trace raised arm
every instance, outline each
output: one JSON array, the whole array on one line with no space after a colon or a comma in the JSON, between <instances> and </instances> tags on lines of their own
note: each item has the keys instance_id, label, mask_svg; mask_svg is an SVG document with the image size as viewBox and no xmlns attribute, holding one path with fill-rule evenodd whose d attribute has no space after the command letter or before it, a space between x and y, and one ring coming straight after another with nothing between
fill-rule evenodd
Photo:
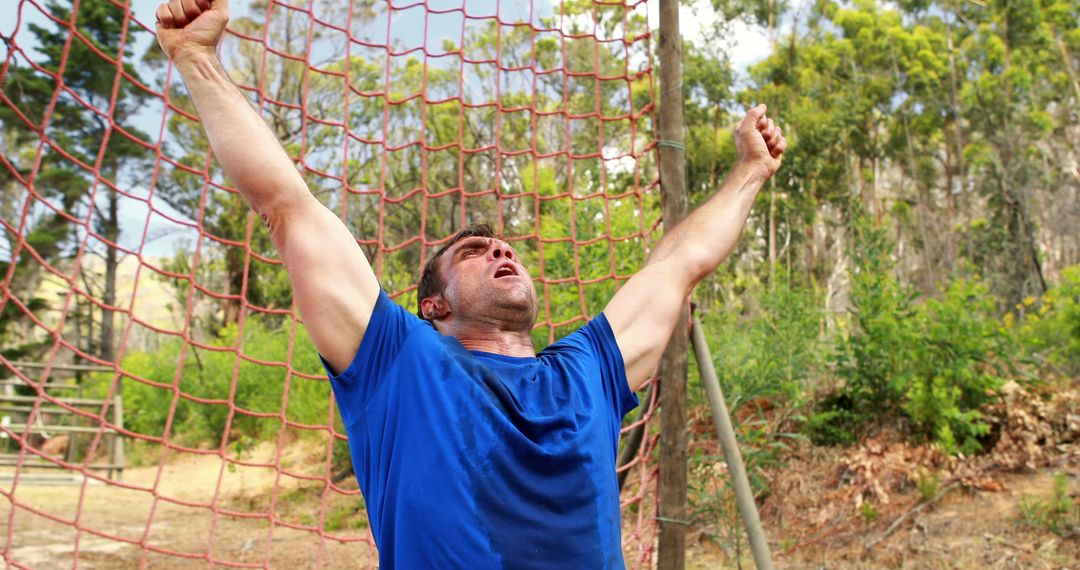
<instances>
[{"instance_id":1,"label":"raised arm","mask_svg":"<svg viewBox=\"0 0 1080 570\"><path fill-rule=\"evenodd\" d=\"M235 186L267 226L293 285L294 296L315 346L335 371L342 372L354 357L369 320L380 287L362 250L341 220L314 198L276 137L229 78L215 52L228 19L227 0L172 0L156 9L158 42L181 74L193 100L216 157Z\"/></svg>"},{"instance_id":2,"label":"raised arm","mask_svg":"<svg viewBox=\"0 0 1080 570\"><path fill-rule=\"evenodd\" d=\"M636 391L657 365L678 318L679 308L698 282L717 268L736 245L758 191L778 169L787 143L778 127L767 117L764 104L750 110L735 129L738 162L714 195L664 236L651 254L645 266L620 289L604 310L622 352L631 389Z\"/></svg>"}]
</instances>

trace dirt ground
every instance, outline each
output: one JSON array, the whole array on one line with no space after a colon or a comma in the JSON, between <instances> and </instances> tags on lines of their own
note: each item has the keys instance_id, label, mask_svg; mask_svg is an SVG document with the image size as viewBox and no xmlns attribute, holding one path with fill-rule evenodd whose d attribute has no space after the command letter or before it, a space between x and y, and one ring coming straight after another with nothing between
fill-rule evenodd
<instances>
[{"instance_id":1,"label":"dirt ground","mask_svg":"<svg viewBox=\"0 0 1080 570\"><path fill-rule=\"evenodd\" d=\"M1071 462L1030 472L1004 473L993 478L998 488L985 490L957 485L938 491L939 501L927 503L918 489L892 497L890 504L876 506L872 518L851 504L845 517L836 516L813 532L787 524L779 512L774 511L764 520L778 568L835 569L903 568L918 569L1015 569L1019 568L1050 569L1080 568L1080 537L1075 530L1058 534L1038 524L1032 505L1050 503L1054 497L1055 475L1065 473L1068 495L1075 512L1080 512L1080 456ZM720 567L734 567L733 558L722 553ZM754 568L747 556L741 567ZM812 500L813 494L798 499Z\"/></svg>"},{"instance_id":2,"label":"dirt ground","mask_svg":"<svg viewBox=\"0 0 1080 570\"><path fill-rule=\"evenodd\" d=\"M983 452L973 456L947 454L939 447L913 441L889 421L851 447L818 447L804 440L790 446L775 466L763 472L767 494L761 501L760 512L777 568L838 569L896 568L940 569L997 568L1080 569L1080 379L1064 379L1060 383L1026 387L1010 381L1000 388L995 401L981 410L989 428L982 440ZM724 524L694 527L689 559L700 568L754 568L744 541L733 538L738 516L729 507ZM713 492L727 493L725 467L717 462L711 472L691 473L691 480L715 480ZM775 425L777 433L798 432L797 427ZM690 428L697 428L709 418L696 418ZM707 457L719 454L715 449L703 449ZM766 413L769 422L785 422ZM700 555L715 557L699 564Z\"/></svg>"},{"instance_id":3,"label":"dirt ground","mask_svg":"<svg viewBox=\"0 0 1080 570\"><path fill-rule=\"evenodd\" d=\"M987 410L994 422L993 442L987 453L969 458L946 455L937 448L914 444L895 434L884 433L849 448L819 448L804 441L789 450L778 465L766 474L770 491L759 509L777 568L808 569L910 568L915 569L1080 569L1080 386L1051 398L1016 389L1006 390L999 407ZM49 569L200 568L220 566L214 562L277 568L376 568L377 560L358 495L321 491L321 482L304 479L303 468L326 463L317 457L326 446L292 443L282 455L281 470L230 464L215 455L188 455L125 470L123 482L154 491L132 490L98 482L46 486L35 480L40 473L25 469L14 483L11 468L0 469L0 552L12 567ZM687 548L688 569L754 568L743 538L737 536L738 515L722 500L714 513L694 513ZM276 455L269 444L245 452L244 461L266 464ZM1056 502L1068 511L1066 524L1048 525L1047 505ZM726 489L723 463L713 465L716 489ZM632 516L624 512L624 525L633 525ZM225 511L262 514L240 517ZM273 526L265 513L274 512ZM636 556L626 553L632 567Z\"/></svg>"},{"instance_id":4,"label":"dirt ground","mask_svg":"<svg viewBox=\"0 0 1080 570\"><path fill-rule=\"evenodd\" d=\"M230 516L220 510L266 513L277 476L272 469L230 465L212 456L188 456L167 463L161 471L157 465L124 470L123 483L157 490L156 494L123 488L91 480L85 485L78 481L62 485L37 483L23 476L12 492L19 507L13 511L7 494L12 494L11 469L0 472L0 536L0 545L11 539L9 561L13 566L39 569L76 567L88 569L163 568L206 568L209 559L262 566L267 559L274 568L341 568L374 567L377 560L368 531L359 525L334 531L332 535L354 541L346 543L321 537L315 530L299 530L278 524L272 527L267 519ZM278 481L277 519L284 524L314 526L346 504L360 505L357 496L333 496L320 502L317 492L296 493L297 480L285 477ZM271 454L268 446L244 458L249 461L266 461ZM173 501L210 503L217 489L216 512L207 506L188 506ZM164 554L138 546L143 541L149 546L182 554ZM25 471L27 475L57 476L57 471ZM33 509L64 519L65 524L34 513ZM122 542L94 534L99 531L120 537ZM357 514L351 520L363 520Z\"/></svg>"},{"instance_id":5,"label":"dirt ground","mask_svg":"<svg viewBox=\"0 0 1080 570\"><path fill-rule=\"evenodd\" d=\"M374 552L364 543L343 544L329 539L320 542L318 533L275 526L271 535L269 522L214 514L209 509L153 500L152 495L101 484L49 486L20 482L14 491L18 504L72 520L79 511L78 526L55 522L21 507L12 515L8 499L0 500L0 540L5 540L12 524L10 559L14 566L47 569L77 567L92 569L155 568L207 568L207 553L216 560L262 565L268 556L272 568L318 567L333 568L375 567ZM908 496L895 496L874 520L854 515L834 533L827 527L816 536L783 520L782 509L764 506L762 510L777 568L1080 568L1080 538L1062 536L1024 524L1022 505L1053 497L1054 473L1066 473L1069 491L1073 497L1080 495L1080 467L1074 462L1026 473L1006 473L998 477L1002 490L987 492L956 487L931 506L915 512L885 538L868 549L866 544L881 536L890 525L922 502L916 489ZM218 504L223 508L241 508L266 499L265 490L273 487L274 475L269 469L223 469L217 457L195 457L165 466L158 494L182 500L203 500L222 475ZM754 567L746 547L739 552L715 539L715 529L696 527L691 531L687 554L689 569ZM132 541L186 553L191 559L145 551L138 546L96 536L92 531L104 531ZM128 469L123 480L127 483L151 486L157 475L157 466ZM828 463L827 454L794 466L808 474L822 470ZM293 524L304 524L305 520L290 520L290 513L306 507L284 502L278 517ZM785 498L796 505L813 499L817 485L807 485L808 496ZM348 529L340 534L367 538L362 529ZM307 502L307 508L318 510L319 502ZM2 488L9 492L12 484L6 479Z\"/></svg>"}]
</instances>

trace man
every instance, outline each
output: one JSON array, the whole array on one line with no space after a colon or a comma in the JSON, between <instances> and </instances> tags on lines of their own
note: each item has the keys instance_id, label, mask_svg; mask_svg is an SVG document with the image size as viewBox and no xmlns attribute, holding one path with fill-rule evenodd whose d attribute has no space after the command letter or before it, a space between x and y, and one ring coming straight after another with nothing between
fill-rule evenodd
<instances>
[{"instance_id":1,"label":"man","mask_svg":"<svg viewBox=\"0 0 1080 570\"><path fill-rule=\"evenodd\" d=\"M480 225L466 229L427 263L418 293L420 320L388 300L364 255L343 223L313 197L277 140L227 76L214 52L228 18L226 0L173 0L157 9L159 43L185 80L216 155L232 181L265 223L286 267L306 326L326 365L348 434L355 470L364 494L382 568L611 568L622 566L618 486L614 469L620 421L637 403L634 393L654 369L677 320L680 306L698 281L713 271L734 247L759 188L778 170L787 142L761 105L750 110L734 132L739 160L717 193L662 239L643 268L623 285L599 317L537 355L529 337L537 315L536 290L513 248Z\"/></svg>"}]
</instances>

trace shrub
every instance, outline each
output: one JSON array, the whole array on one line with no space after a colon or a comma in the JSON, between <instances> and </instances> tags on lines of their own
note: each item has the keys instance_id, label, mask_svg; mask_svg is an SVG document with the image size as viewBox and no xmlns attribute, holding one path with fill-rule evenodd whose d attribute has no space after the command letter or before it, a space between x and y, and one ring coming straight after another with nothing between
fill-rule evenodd
<instances>
[{"instance_id":1,"label":"shrub","mask_svg":"<svg viewBox=\"0 0 1080 570\"><path fill-rule=\"evenodd\" d=\"M778 464L790 438L799 434L785 433L787 415L797 409L809 383L816 378L825 362L825 351L820 339L822 313L819 308L820 294L813 289L779 280L770 288L751 286L736 301L719 311L703 315L703 324L719 379L735 424L736 435L755 497L768 495L767 480L761 473ZM738 516L728 478L717 476L714 466L723 460L719 454L708 454L699 446L691 456L692 488L691 498L696 516L712 521L717 517ZM707 406L699 375L691 375L691 381L698 388L691 392L696 405ZM704 439L713 440L712 422L708 421ZM738 543L738 537L727 536L722 542ZM759 302L743 304L740 300L755 300Z\"/></svg>"},{"instance_id":2,"label":"shrub","mask_svg":"<svg viewBox=\"0 0 1080 570\"><path fill-rule=\"evenodd\" d=\"M1054 475L1053 497L1048 500L1043 500L1024 496L1019 503L1019 509L1022 523L1036 530L1047 530L1064 537L1072 536L1080 530L1080 504L1070 496L1067 486L1069 477L1064 473L1059 472Z\"/></svg>"},{"instance_id":3,"label":"shrub","mask_svg":"<svg viewBox=\"0 0 1080 570\"><path fill-rule=\"evenodd\" d=\"M892 276L891 247L882 230L870 227L867 221L857 221L855 227L851 300L853 324L852 331L838 342L837 373L845 382L838 392L827 399L807 424L807 432L819 443L850 443L870 422L889 415L907 418L912 433L942 445L949 452L973 453L981 448L979 440L989 429L978 410L1003 382L1003 369L1015 349L1012 337L999 320L997 302L985 285L975 280L959 280L950 285L939 299L931 299L920 305L914 304L914 294Z\"/></svg>"},{"instance_id":4,"label":"shrub","mask_svg":"<svg viewBox=\"0 0 1080 570\"><path fill-rule=\"evenodd\" d=\"M1080 375L1080 265L1063 269L1061 282L1039 299L1028 298L1017 308L1022 317L1019 322L1018 335L1023 346L1030 351L1036 359L1057 368L1064 374L1074 376Z\"/></svg>"},{"instance_id":5,"label":"shrub","mask_svg":"<svg viewBox=\"0 0 1080 570\"><path fill-rule=\"evenodd\" d=\"M757 307L744 308L741 304L706 317L703 322L713 355L714 365L733 413L745 402L758 398L781 398L792 404L798 404L808 385L820 372L826 361L826 346L821 340L822 313L820 309L821 297L817 290L780 280L772 287L745 291L744 298L759 298Z\"/></svg>"},{"instance_id":6,"label":"shrub","mask_svg":"<svg viewBox=\"0 0 1080 570\"><path fill-rule=\"evenodd\" d=\"M836 374L844 382L839 390L825 399L807 424L807 432L815 442L823 444L847 443L855 440L869 422L897 414L913 374L912 363L916 356L919 333L911 289L898 282L892 273L891 245L883 229L875 228L865 216L857 216L853 223L853 236L850 254L853 264L850 298L850 332L838 338L834 361Z\"/></svg>"},{"instance_id":7,"label":"shrub","mask_svg":"<svg viewBox=\"0 0 1080 570\"><path fill-rule=\"evenodd\" d=\"M235 440L245 437L255 441L275 437L282 427L278 417L262 418L245 412L264 414L280 414L283 408L288 421L310 425L327 423L330 386L324 381L307 379L291 374L287 403L282 403L289 369L307 374L323 374L317 354L305 330L297 325L293 336L288 329L269 330L258 317L246 318L242 340L236 324L223 328L218 337L209 342L209 350L187 345L180 339L164 342L155 353L130 353L123 359L122 368L133 376L167 386L157 386L128 377L124 378L125 420L127 428L139 433L161 436L170 411L175 407L170 436L193 445L218 445L228 423L230 437ZM295 340L290 356L289 348L290 336Z\"/></svg>"},{"instance_id":8,"label":"shrub","mask_svg":"<svg viewBox=\"0 0 1080 570\"><path fill-rule=\"evenodd\" d=\"M1012 351L1011 339L997 317L997 303L985 285L974 281L961 280L953 283L939 299L930 299L916 311L919 334L911 381L904 396L903 410L911 420L915 431L943 445L948 452L974 453L981 448L978 438L988 433L989 427L983 420L979 409L1004 382L1002 369Z\"/></svg>"}]
</instances>

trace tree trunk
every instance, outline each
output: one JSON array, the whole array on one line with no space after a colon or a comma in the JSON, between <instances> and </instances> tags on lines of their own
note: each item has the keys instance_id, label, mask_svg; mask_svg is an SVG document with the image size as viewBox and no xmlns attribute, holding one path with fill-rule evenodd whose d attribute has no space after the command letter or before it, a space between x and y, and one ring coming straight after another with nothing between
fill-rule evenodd
<instances>
[{"instance_id":1,"label":"tree trunk","mask_svg":"<svg viewBox=\"0 0 1080 570\"><path fill-rule=\"evenodd\" d=\"M951 23L947 27L947 43L949 54L950 78L950 100L952 120L952 124L954 131L955 157L961 185L960 191L964 190L966 176L963 152L964 144L960 122L961 112L958 100L958 84L955 52L952 35L953 29Z\"/></svg>"},{"instance_id":2,"label":"tree trunk","mask_svg":"<svg viewBox=\"0 0 1080 570\"><path fill-rule=\"evenodd\" d=\"M951 273L955 265L955 244L953 234L955 211L955 206L953 198L953 188L956 183L956 174L954 170L954 157L949 135L946 129L945 136L945 166L944 170L945 176L944 192L945 198L945 229L944 233L945 251L943 256L947 271Z\"/></svg>"},{"instance_id":3,"label":"tree trunk","mask_svg":"<svg viewBox=\"0 0 1080 570\"><path fill-rule=\"evenodd\" d=\"M716 190L719 177L720 164L715 155L711 161L711 167L709 183L707 191L712 192ZM722 136L727 134L726 129L722 132L720 120L721 114L721 107L719 103L714 107L714 134L718 144Z\"/></svg>"},{"instance_id":4,"label":"tree trunk","mask_svg":"<svg viewBox=\"0 0 1080 570\"><path fill-rule=\"evenodd\" d=\"M818 282L815 271L816 249L814 222L812 219L806 223L805 231L806 235L806 256L807 283L812 287L816 287ZM816 198L810 197L814 201L815 211L818 211Z\"/></svg>"},{"instance_id":5,"label":"tree trunk","mask_svg":"<svg viewBox=\"0 0 1080 570\"><path fill-rule=\"evenodd\" d=\"M1080 81L1078 81L1077 76L1072 64L1072 59L1067 46L1060 34L1055 29L1054 34L1056 43L1062 55L1063 64L1069 77L1076 99L1073 106L1080 106Z\"/></svg>"},{"instance_id":6,"label":"tree trunk","mask_svg":"<svg viewBox=\"0 0 1080 570\"><path fill-rule=\"evenodd\" d=\"M928 228L930 215L933 210L928 188L918 174L916 157L910 134L908 117L904 113L902 120L905 135L908 166L915 186L916 196L916 215L920 237L923 243L923 256L924 260L923 277L923 291L928 294L934 292L937 283L936 274L937 261L935 253L936 248L932 231Z\"/></svg>"},{"instance_id":7,"label":"tree trunk","mask_svg":"<svg viewBox=\"0 0 1080 570\"><path fill-rule=\"evenodd\" d=\"M775 178L771 178L769 182L769 200L768 223L768 256L769 266L768 270L769 288L774 287L775 277L775 270L777 259L777 244L776 199Z\"/></svg>"},{"instance_id":8,"label":"tree trunk","mask_svg":"<svg viewBox=\"0 0 1080 570\"><path fill-rule=\"evenodd\" d=\"M1005 97L1004 130L1002 161L1003 175L998 182L1004 202L1010 209L1008 227L1013 244L1014 263L1012 274L1013 297L1010 301L1012 305L1020 302L1028 293L1027 285L1032 269L1038 279L1039 293L1045 292L1047 288L1034 239L1034 229L1027 211L1026 200L1024 194L1024 185L1017 183L1014 164L1013 137L1011 118L1013 90L1009 79L1011 70L1012 48L1010 37L1008 3L1006 3L1003 21Z\"/></svg>"},{"instance_id":9,"label":"tree trunk","mask_svg":"<svg viewBox=\"0 0 1080 570\"><path fill-rule=\"evenodd\" d=\"M773 288L775 281L775 271L777 260L776 188L775 177L769 179L768 241L768 257L769 265L768 272L769 288ZM775 0L770 0L768 12L768 36L770 44L770 53L776 53L775 6Z\"/></svg>"},{"instance_id":10,"label":"tree trunk","mask_svg":"<svg viewBox=\"0 0 1080 570\"><path fill-rule=\"evenodd\" d=\"M109 189L107 199L108 203L106 217L104 221L102 235L110 243L106 243L104 287L102 299L103 304L99 353L99 357L106 362L112 362L115 358L115 314L112 308L116 303L116 285L119 261L116 245L120 234L118 214L118 208L119 198L115 190Z\"/></svg>"}]
</instances>

